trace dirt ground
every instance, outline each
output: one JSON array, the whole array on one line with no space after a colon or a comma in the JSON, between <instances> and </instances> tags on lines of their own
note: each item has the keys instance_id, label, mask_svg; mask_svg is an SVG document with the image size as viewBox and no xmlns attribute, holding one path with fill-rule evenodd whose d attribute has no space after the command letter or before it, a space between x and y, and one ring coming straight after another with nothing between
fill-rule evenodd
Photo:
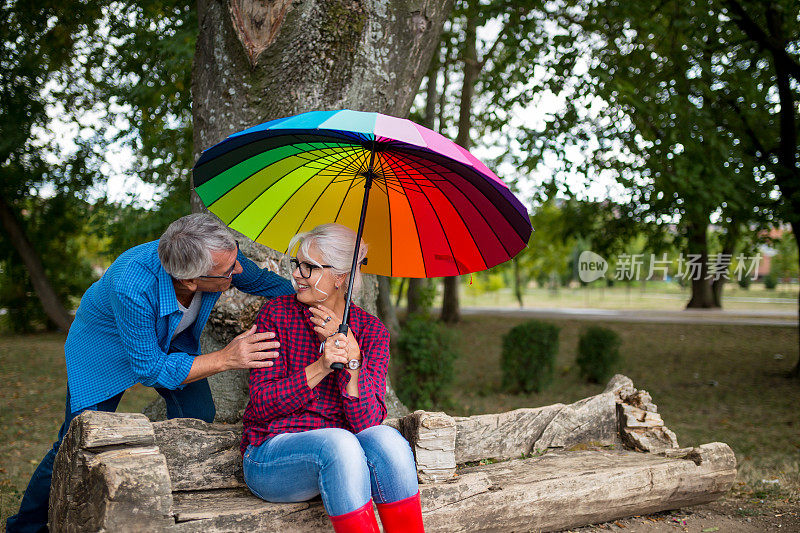
<instances>
[{"instance_id":1,"label":"dirt ground","mask_svg":"<svg viewBox=\"0 0 800 533\"><path fill-rule=\"evenodd\" d=\"M723 533L800 532L800 502L784 499L760 500L733 496L729 496L712 503L684 509L630 518L569 530L575 533L597 533L607 531L621 531L633 533L664 533L669 532L708 533L712 532Z\"/></svg>"}]
</instances>

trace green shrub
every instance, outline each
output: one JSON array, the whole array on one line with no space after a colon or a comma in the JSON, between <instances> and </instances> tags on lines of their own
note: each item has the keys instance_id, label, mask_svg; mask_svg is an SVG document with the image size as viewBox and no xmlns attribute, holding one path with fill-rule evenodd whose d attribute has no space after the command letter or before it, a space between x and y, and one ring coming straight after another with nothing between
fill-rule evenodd
<instances>
[{"instance_id":1,"label":"green shrub","mask_svg":"<svg viewBox=\"0 0 800 533\"><path fill-rule=\"evenodd\" d=\"M778 279L776 274L771 272L766 275L763 279L765 289L772 290L776 289L778 283Z\"/></svg>"},{"instance_id":2,"label":"green shrub","mask_svg":"<svg viewBox=\"0 0 800 533\"><path fill-rule=\"evenodd\" d=\"M621 340L618 334L613 330L596 326L592 326L585 329L579 339L577 362L581 376L591 382L603 383L613 375L620 360L619 348L621 344Z\"/></svg>"},{"instance_id":3,"label":"green shrub","mask_svg":"<svg viewBox=\"0 0 800 533\"><path fill-rule=\"evenodd\" d=\"M503 388L513 392L522 392L526 393L542 391L552 383L556 358L559 344L559 334L560 328L550 323L538 321L528 321L513 328L503 337L501 366L503 374Z\"/></svg>"},{"instance_id":4,"label":"green shrub","mask_svg":"<svg viewBox=\"0 0 800 533\"><path fill-rule=\"evenodd\" d=\"M409 316L401 329L397 342L397 357L399 364L398 377L395 381L396 392L403 403L411 409L443 409L451 407L449 388L454 378L453 363L457 355L453 348L453 332L424 313Z\"/></svg>"}]
</instances>

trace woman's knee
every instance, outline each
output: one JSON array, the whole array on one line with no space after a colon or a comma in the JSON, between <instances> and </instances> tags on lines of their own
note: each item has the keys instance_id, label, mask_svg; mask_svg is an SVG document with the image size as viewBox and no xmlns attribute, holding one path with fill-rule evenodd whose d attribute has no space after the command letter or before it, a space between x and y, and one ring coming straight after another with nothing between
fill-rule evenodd
<instances>
[{"instance_id":1,"label":"woman's knee","mask_svg":"<svg viewBox=\"0 0 800 533\"><path fill-rule=\"evenodd\" d=\"M362 447L368 456L372 454L379 454L409 460L413 463L413 454L407 440L395 429L389 426L383 425L376 425L362 431L356 435Z\"/></svg>"},{"instance_id":2,"label":"woman's knee","mask_svg":"<svg viewBox=\"0 0 800 533\"><path fill-rule=\"evenodd\" d=\"M319 456L323 463L336 462L365 462L365 455L360 442L353 433L344 429L334 428L330 428L322 430L324 437L320 445L319 452Z\"/></svg>"}]
</instances>

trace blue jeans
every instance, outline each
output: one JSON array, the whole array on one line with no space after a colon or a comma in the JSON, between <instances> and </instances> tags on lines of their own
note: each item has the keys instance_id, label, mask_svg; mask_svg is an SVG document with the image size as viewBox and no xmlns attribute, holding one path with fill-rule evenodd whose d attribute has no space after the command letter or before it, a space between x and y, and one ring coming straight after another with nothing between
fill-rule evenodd
<instances>
[{"instance_id":1,"label":"blue jeans","mask_svg":"<svg viewBox=\"0 0 800 533\"><path fill-rule=\"evenodd\" d=\"M372 498L378 503L390 503L414 496L418 491L416 466L409 444L393 427L377 425L355 434L343 429L328 428L296 433L286 433L275 436L257 446L249 445L245 452L243 461L244 477L248 487L256 496L271 502L299 502L321 495L327 513L332 516L342 515L361 508Z\"/></svg>"},{"instance_id":2,"label":"blue jeans","mask_svg":"<svg viewBox=\"0 0 800 533\"><path fill-rule=\"evenodd\" d=\"M26 489L18 513L8 518L6 524L6 533L22 533L47 531L49 497L54 459L72 420L82 412L88 410L115 412L124 392L99 403L73 413L70 412L70 396L68 388L66 401L65 420L59 431L57 439L52 448L45 456L36 469ZM211 423L214 419L215 409L209 385L205 378L187 385L181 390L156 389L166 402L168 418L198 418Z\"/></svg>"}]
</instances>

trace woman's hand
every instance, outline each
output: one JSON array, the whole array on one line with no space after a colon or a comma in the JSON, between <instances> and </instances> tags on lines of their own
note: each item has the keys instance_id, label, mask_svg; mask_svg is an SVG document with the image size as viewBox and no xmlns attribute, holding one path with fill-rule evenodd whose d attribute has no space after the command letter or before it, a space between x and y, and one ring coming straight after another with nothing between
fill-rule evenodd
<instances>
[{"instance_id":1,"label":"woman's hand","mask_svg":"<svg viewBox=\"0 0 800 533\"><path fill-rule=\"evenodd\" d=\"M312 315L310 319L313 328L320 340L325 340L338 333L339 327L342 322L342 318L332 310L323 305L319 304L309 308Z\"/></svg>"},{"instance_id":2,"label":"woman's hand","mask_svg":"<svg viewBox=\"0 0 800 533\"><path fill-rule=\"evenodd\" d=\"M348 354L348 342L347 337L343 334L335 334L327 339L324 344L323 353L319 360L325 371L332 372L331 364L338 362L346 366L349 359Z\"/></svg>"},{"instance_id":3,"label":"woman's hand","mask_svg":"<svg viewBox=\"0 0 800 533\"><path fill-rule=\"evenodd\" d=\"M340 326L342 322L342 318L335 312L322 304L318 304L309 308L312 314L310 320L314 330L317 334L320 340L325 340L337 334ZM347 338L348 344L348 359L361 359L360 349L357 341L354 336L351 328L348 328Z\"/></svg>"}]
</instances>

